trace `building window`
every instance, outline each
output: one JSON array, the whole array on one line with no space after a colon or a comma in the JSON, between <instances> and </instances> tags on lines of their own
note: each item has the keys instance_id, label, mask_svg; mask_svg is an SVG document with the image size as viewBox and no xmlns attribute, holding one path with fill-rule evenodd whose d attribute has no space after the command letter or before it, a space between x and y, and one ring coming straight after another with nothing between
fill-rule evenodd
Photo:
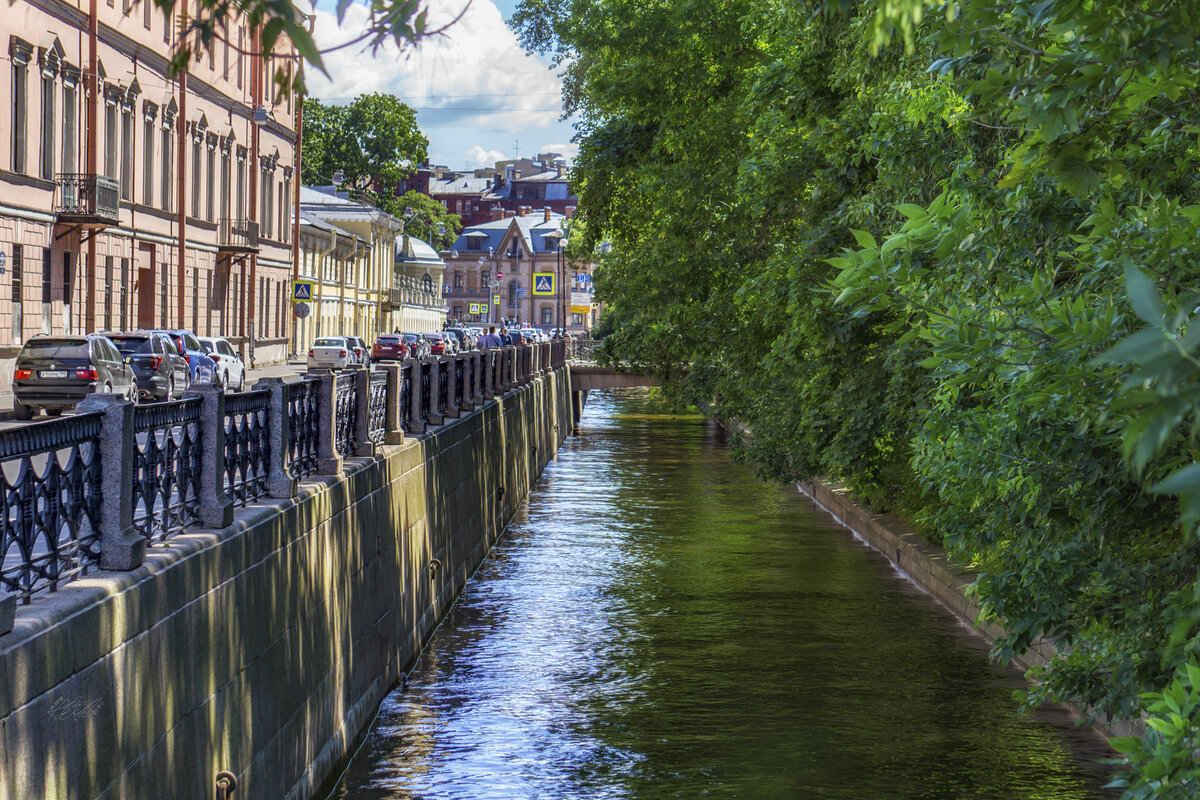
<instances>
[{"instance_id":1,"label":"building window","mask_svg":"<svg viewBox=\"0 0 1200 800\"><path fill-rule=\"evenodd\" d=\"M132 297L129 295L128 288L130 277L128 258L121 258L121 279L118 284L120 287L120 325L122 330L127 330L129 327L129 320L132 315Z\"/></svg>"},{"instance_id":2,"label":"building window","mask_svg":"<svg viewBox=\"0 0 1200 800\"><path fill-rule=\"evenodd\" d=\"M280 199L281 215L280 213L281 235L281 240L285 243L290 243L291 227L289 223L291 216L291 205L292 193L291 189L292 179L290 171L285 171L282 191Z\"/></svg>"},{"instance_id":3,"label":"building window","mask_svg":"<svg viewBox=\"0 0 1200 800\"><path fill-rule=\"evenodd\" d=\"M509 292L508 303L509 307L514 307L517 305L518 287L517 281L513 281L508 284Z\"/></svg>"},{"instance_id":4,"label":"building window","mask_svg":"<svg viewBox=\"0 0 1200 800\"><path fill-rule=\"evenodd\" d=\"M118 139L118 117L116 101L110 94L106 99L105 116L105 176L116 181L117 175Z\"/></svg>"},{"instance_id":5,"label":"building window","mask_svg":"<svg viewBox=\"0 0 1200 800\"><path fill-rule=\"evenodd\" d=\"M462 305L457 304L452 307L452 316L455 320L461 318L462 314Z\"/></svg>"},{"instance_id":6,"label":"building window","mask_svg":"<svg viewBox=\"0 0 1200 800\"><path fill-rule=\"evenodd\" d=\"M152 24L152 10L155 3L145 0L140 0L143 7L143 23L145 30L151 30Z\"/></svg>"},{"instance_id":7,"label":"building window","mask_svg":"<svg viewBox=\"0 0 1200 800\"><path fill-rule=\"evenodd\" d=\"M193 282L192 289L192 314L191 321L193 331L200 331L199 318L199 299L200 295L199 286L200 269L192 269Z\"/></svg>"},{"instance_id":8,"label":"building window","mask_svg":"<svg viewBox=\"0 0 1200 800\"><path fill-rule=\"evenodd\" d=\"M14 243L12 255L12 282L11 286L12 320L12 337L14 343L23 343L22 311L23 307L23 245Z\"/></svg>"},{"instance_id":9,"label":"building window","mask_svg":"<svg viewBox=\"0 0 1200 800\"><path fill-rule=\"evenodd\" d=\"M551 306L543 306L541 309L541 324L546 325L552 324L552 320L553 310Z\"/></svg>"},{"instance_id":10,"label":"building window","mask_svg":"<svg viewBox=\"0 0 1200 800\"><path fill-rule=\"evenodd\" d=\"M18 62L14 57L12 70L13 78L13 129L12 168L14 172L22 173L26 172L26 144L27 124L26 120L27 112L27 79L28 73L27 62Z\"/></svg>"},{"instance_id":11,"label":"building window","mask_svg":"<svg viewBox=\"0 0 1200 800\"><path fill-rule=\"evenodd\" d=\"M41 139L41 177L51 181L54 177L55 154L54 150L56 127L55 120L56 90L55 73L42 70L42 132Z\"/></svg>"},{"instance_id":12,"label":"building window","mask_svg":"<svg viewBox=\"0 0 1200 800\"><path fill-rule=\"evenodd\" d=\"M172 19L172 15L171 10L167 9L163 13L163 42L169 44L171 39Z\"/></svg>"},{"instance_id":13,"label":"building window","mask_svg":"<svg viewBox=\"0 0 1200 800\"><path fill-rule=\"evenodd\" d=\"M576 326L582 326L584 323L582 314L577 314L573 313L571 316L571 325Z\"/></svg>"},{"instance_id":14,"label":"building window","mask_svg":"<svg viewBox=\"0 0 1200 800\"><path fill-rule=\"evenodd\" d=\"M144 121L143 144L143 195L142 202L147 205L153 205L154 181L154 148L155 116L154 112L150 111L151 106L147 106Z\"/></svg>"},{"instance_id":15,"label":"building window","mask_svg":"<svg viewBox=\"0 0 1200 800\"><path fill-rule=\"evenodd\" d=\"M113 310L112 299L114 256L106 256L105 273L104 304L104 324L106 330L112 330L113 324Z\"/></svg>"},{"instance_id":16,"label":"building window","mask_svg":"<svg viewBox=\"0 0 1200 800\"><path fill-rule=\"evenodd\" d=\"M489 288L490 278L490 270L482 270L480 274L480 289L485 290Z\"/></svg>"},{"instance_id":17,"label":"building window","mask_svg":"<svg viewBox=\"0 0 1200 800\"><path fill-rule=\"evenodd\" d=\"M247 219L246 210L246 149L239 147L238 151L237 180L237 211L236 218L242 220Z\"/></svg>"},{"instance_id":18,"label":"building window","mask_svg":"<svg viewBox=\"0 0 1200 800\"><path fill-rule=\"evenodd\" d=\"M161 133L161 208L165 211L171 211L172 207L173 144L174 140L170 124L165 121Z\"/></svg>"},{"instance_id":19,"label":"building window","mask_svg":"<svg viewBox=\"0 0 1200 800\"><path fill-rule=\"evenodd\" d=\"M456 270L454 274L454 288L457 290L461 290L463 287L463 272L460 270Z\"/></svg>"},{"instance_id":20,"label":"building window","mask_svg":"<svg viewBox=\"0 0 1200 800\"><path fill-rule=\"evenodd\" d=\"M192 152L192 183L191 206L191 215L196 218L200 218L201 187L202 141L200 136L194 136Z\"/></svg>"},{"instance_id":21,"label":"building window","mask_svg":"<svg viewBox=\"0 0 1200 800\"><path fill-rule=\"evenodd\" d=\"M244 29L239 26L238 35L238 42L236 58L236 84L239 89L243 87L244 57Z\"/></svg>"},{"instance_id":22,"label":"building window","mask_svg":"<svg viewBox=\"0 0 1200 800\"><path fill-rule=\"evenodd\" d=\"M216 154L216 136L209 133L207 155L207 182L206 205L206 220L213 221L215 213L215 193L216 183L215 176Z\"/></svg>"},{"instance_id":23,"label":"building window","mask_svg":"<svg viewBox=\"0 0 1200 800\"><path fill-rule=\"evenodd\" d=\"M51 303L52 299L52 252L50 248L43 248L42 271L42 303L47 305Z\"/></svg>"},{"instance_id":24,"label":"building window","mask_svg":"<svg viewBox=\"0 0 1200 800\"><path fill-rule=\"evenodd\" d=\"M74 280L72 265L72 254L68 251L63 253L63 295L64 303L70 305L72 302L72 296Z\"/></svg>"},{"instance_id":25,"label":"building window","mask_svg":"<svg viewBox=\"0 0 1200 800\"><path fill-rule=\"evenodd\" d=\"M230 148L227 140L226 146L222 149L221 164L221 192L220 201L221 219L227 219L230 215L230 181L231 163Z\"/></svg>"},{"instance_id":26,"label":"building window","mask_svg":"<svg viewBox=\"0 0 1200 800\"><path fill-rule=\"evenodd\" d=\"M134 167L134 134L132 101L122 106L121 114L122 132L121 177L121 199L132 201L133 197Z\"/></svg>"},{"instance_id":27,"label":"building window","mask_svg":"<svg viewBox=\"0 0 1200 800\"><path fill-rule=\"evenodd\" d=\"M76 84L65 82L63 90L63 121L62 172L70 174L75 172L76 122Z\"/></svg>"}]
</instances>

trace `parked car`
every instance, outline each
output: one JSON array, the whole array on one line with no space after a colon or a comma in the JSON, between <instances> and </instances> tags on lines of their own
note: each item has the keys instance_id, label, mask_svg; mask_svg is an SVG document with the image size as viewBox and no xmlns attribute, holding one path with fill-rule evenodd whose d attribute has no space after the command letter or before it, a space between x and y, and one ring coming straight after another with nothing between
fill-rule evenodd
<instances>
[{"instance_id":1,"label":"parked car","mask_svg":"<svg viewBox=\"0 0 1200 800\"><path fill-rule=\"evenodd\" d=\"M179 352L186 357L190 371L190 379L192 383L211 383L216 373L215 365L201 346L197 338L190 330L182 329L161 329L156 332L164 333L169 336Z\"/></svg>"},{"instance_id":2,"label":"parked car","mask_svg":"<svg viewBox=\"0 0 1200 800\"><path fill-rule=\"evenodd\" d=\"M308 350L306 364L309 369L344 369L356 363L353 353L353 348L346 337L321 337L316 339L312 347Z\"/></svg>"},{"instance_id":3,"label":"parked car","mask_svg":"<svg viewBox=\"0 0 1200 800\"><path fill-rule=\"evenodd\" d=\"M425 358L432 354L430 341L421 334L417 333L406 332L401 334L409 348L409 358Z\"/></svg>"},{"instance_id":4,"label":"parked car","mask_svg":"<svg viewBox=\"0 0 1200 800\"><path fill-rule=\"evenodd\" d=\"M219 337L197 337L199 343L206 353L209 359L214 362L216 369L213 382L217 385L229 391L241 392L245 390L246 369L241 357L226 339Z\"/></svg>"},{"instance_id":5,"label":"parked car","mask_svg":"<svg viewBox=\"0 0 1200 800\"><path fill-rule=\"evenodd\" d=\"M17 419L28 420L41 409L51 416L59 416L64 409L72 408L89 394L98 392L126 394L131 400L136 400L137 386L134 368L126 363L114 344L102 334L89 334L85 336L36 336L25 342L16 359L13 380L13 414Z\"/></svg>"},{"instance_id":6,"label":"parked car","mask_svg":"<svg viewBox=\"0 0 1200 800\"><path fill-rule=\"evenodd\" d=\"M368 347L364 340L356 336L345 337L351 348L353 353L354 363L369 368L370 366L370 352Z\"/></svg>"},{"instance_id":7,"label":"parked car","mask_svg":"<svg viewBox=\"0 0 1200 800\"><path fill-rule=\"evenodd\" d=\"M397 333L393 334L382 334L376 340L371 351L371 358L375 361L397 361L408 357L409 348L402 334Z\"/></svg>"},{"instance_id":8,"label":"parked car","mask_svg":"<svg viewBox=\"0 0 1200 800\"><path fill-rule=\"evenodd\" d=\"M465 352L476 348L476 338L470 329L462 327L450 327L445 329L444 333L453 335L457 340L457 347L459 352Z\"/></svg>"},{"instance_id":9,"label":"parked car","mask_svg":"<svg viewBox=\"0 0 1200 800\"><path fill-rule=\"evenodd\" d=\"M154 401L169 401L178 398L190 385L190 370L187 359L181 355L168 335L153 331L133 331L109 334L109 338L135 373L138 399Z\"/></svg>"},{"instance_id":10,"label":"parked car","mask_svg":"<svg viewBox=\"0 0 1200 800\"><path fill-rule=\"evenodd\" d=\"M421 335L430 343L430 354L436 356L449 355L453 353L453 346L449 341L448 336L444 335L440 332L426 332Z\"/></svg>"}]
</instances>

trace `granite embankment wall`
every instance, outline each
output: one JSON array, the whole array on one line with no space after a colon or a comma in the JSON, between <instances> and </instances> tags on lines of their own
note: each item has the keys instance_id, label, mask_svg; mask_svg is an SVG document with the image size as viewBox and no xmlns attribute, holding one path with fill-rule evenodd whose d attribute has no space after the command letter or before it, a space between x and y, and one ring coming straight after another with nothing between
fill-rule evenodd
<instances>
[{"instance_id":1,"label":"granite embankment wall","mask_svg":"<svg viewBox=\"0 0 1200 800\"><path fill-rule=\"evenodd\" d=\"M151 549L144 565L129 573L96 573L19 608L14 630L0 638L0 800L122 798L211 800L216 773L226 769L238 777L235 799L308 800L328 778L497 538L571 426L570 375L564 368L544 375L471 413L369 458L347 459L343 477L303 483L295 500L268 501L239 511L231 528L189 532Z\"/></svg>"}]
</instances>

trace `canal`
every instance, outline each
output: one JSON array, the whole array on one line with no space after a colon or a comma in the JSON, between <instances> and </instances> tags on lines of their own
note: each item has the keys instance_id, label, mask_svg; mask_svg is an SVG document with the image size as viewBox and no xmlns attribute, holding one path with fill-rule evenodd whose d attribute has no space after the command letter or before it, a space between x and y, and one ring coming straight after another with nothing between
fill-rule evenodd
<instances>
[{"instance_id":1,"label":"canal","mask_svg":"<svg viewBox=\"0 0 1200 800\"><path fill-rule=\"evenodd\" d=\"M793 489L758 482L748 468L730 464L725 432L698 416L672 416L655 407L645 393L590 395L580 436L569 438L490 557L475 575L402 686L389 695L332 798L450 800L728 798L1063 800L1106 797L1095 760L1106 755L1094 734L1075 728L1061 709L1020 716L1011 697L1020 675L987 663L987 646L852 536L838 528Z\"/></svg>"}]
</instances>

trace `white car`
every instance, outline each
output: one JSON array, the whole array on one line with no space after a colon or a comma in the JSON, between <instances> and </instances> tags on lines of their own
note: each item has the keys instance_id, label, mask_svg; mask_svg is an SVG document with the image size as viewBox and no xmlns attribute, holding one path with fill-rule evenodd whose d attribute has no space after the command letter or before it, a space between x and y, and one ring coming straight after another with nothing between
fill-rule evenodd
<instances>
[{"instance_id":1,"label":"white car","mask_svg":"<svg viewBox=\"0 0 1200 800\"><path fill-rule=\"evenodd\" d=\"M346 337L321 337L316 340L308 352L306 364L309 369L329 369L333 370L344 369L356 361L354 347Z\"/></svg>"},{"instance_id":2,"label":"white car","mask_svg":"<svg viewBox=\"0 0 1200 800\"><path fill-rule=\"evenodd\" d=\"M215 371L213 382L227 391L241 392L245 390L246 376L246 368L240 356L226 339L219 337L196 337L209 358L215 363Z\"/></svg>"}]
</instances>

